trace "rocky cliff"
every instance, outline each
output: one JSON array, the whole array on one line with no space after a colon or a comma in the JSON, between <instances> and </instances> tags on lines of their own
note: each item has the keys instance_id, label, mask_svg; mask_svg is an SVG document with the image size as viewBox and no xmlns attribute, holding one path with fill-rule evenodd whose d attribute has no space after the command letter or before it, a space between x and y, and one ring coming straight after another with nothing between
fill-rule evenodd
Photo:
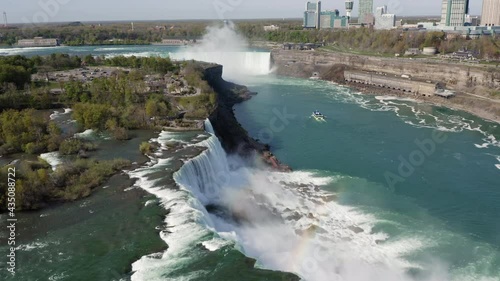
<instances>
[{"instance_id":1,"label":"rocky cliff","mask_svg":"<svg viewBox=\"0 0 500 281\"><path fill-rule=\"evenodd\" d=\"M213 127L225 150L229 153L236 153L244 156L248 156L255 152L257 152L265 163L278 170L285 171L290 171L289 167L280 163L276 157L271 153L269 145L260 143L249 136L247 131L238 122L233 111L233 106L238 103L248 100L257 93L252 92L246 87L225 81L222 77L223 67L220 65L212 65L206 68L204 78L217 93L217 107L209 117Z\"/></svg>"},{"instance_id":2,"label":"rocky cliff","mask_svg":"<svg viewBox=\"0 0 500 281\"><path fill-rule=\"evenodd\" d=\"M305 78L311 77L314 72L318 72L320 75L328 73L333 66L340 64L353 69L360 69L368 71L381 72L396 75L408 74L421 79L445 83L448 88L453 90L473 93L481 95L493 90L500 90L500 68L492 66L472 65L467 65L455 63L448 63L443 61L428 59L392 58L367 56L321 51L301 51L274 49L272 52L272 57L274 64L277 68L277 74Z\"/></svg>"},{"instance_id":3,"label":"rocky cliff","mask_svg":"<svg viewBox=\"0 0 500 281\"><path fill-rule=\"evenodd\" d=\"M458 92L457 96L449 100L445 100L438 97L415 97L428 102L467 111L484 118L500 122L500 68L493 66L459 64L430 59L393 58L377 57L322 51L306 51L274 49L272 53L273 66L278 75L306 78L317 76L324 80L332 81L342 84L346 84L365 93L405 95L404 93L368 86L363 86L346 83L344 76L344 71L349 69L376 72L394 76L408 75L416 79L444 85L449 89Z\"/></svg>"}]
</instances>

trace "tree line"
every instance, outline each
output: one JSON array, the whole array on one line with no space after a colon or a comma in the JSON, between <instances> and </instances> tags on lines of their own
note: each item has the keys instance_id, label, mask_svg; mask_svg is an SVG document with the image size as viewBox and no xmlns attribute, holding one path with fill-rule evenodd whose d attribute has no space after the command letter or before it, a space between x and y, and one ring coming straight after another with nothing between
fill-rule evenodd
<instances>
[{"instance_id":1,"label":"tree line","mask_svg":"<svg viewBox=\"0 0 500 281\"><path fill-rule=\"evenodd\" d=\"M35 37L56 38L63 44L72 46L85 45L105 45L128 44L149 44L152 42L158 42L166 38L189 38L194 39L202 36L209 22L169 22L147 23L136 22L132 31L131 24L110 23L96 24L58 24L44 25L28 28L21 27L3 30L0 39L0 45L15 45L19 39L27 39Z\"/></svg>"},{"instance_id":2,"label":"tree line","mask_svg":"<svg viewBox=\"0 0 500 281\"><path fill-rule=\"evenodd\" d=\"M500 36L496 35L490 36L482 36L478 39L465 38L461 36L451 35L438 31L382 30L377 30L367 27L359 28L328 30L304 30L299 26L291 24L280 25L281 29L273 31L265 31L262 27L258 29L255 25L247 24L239 26L239 30L246 36L254 40L264 40L281 43L289 42L292 43L323 43L327 45L338 47L339 49L386 54L404 53L406 49L413 48L436 47L440 53L448 53L455 52L461 49L465 49L476 51L480 58L498 60L500 59Z\"/></svg>"}]
</instances>

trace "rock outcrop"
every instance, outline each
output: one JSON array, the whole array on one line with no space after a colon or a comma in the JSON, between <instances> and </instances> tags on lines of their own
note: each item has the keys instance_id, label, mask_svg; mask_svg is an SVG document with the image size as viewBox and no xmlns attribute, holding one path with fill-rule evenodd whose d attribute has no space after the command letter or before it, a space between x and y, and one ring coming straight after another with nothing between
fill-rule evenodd
<instances>
[{"instance_id":1,"label":"rock outcrop","mask_svg":"<svg viewBox=\"0 0 500 281\"><path fill-rule=\"evenodd\" d=\"M263 161L275 169L282 171L291 171L290 167L282 164L279 161L270 151L269 145L261 143L250 137L245 129L238 122L233 111L233 106L238 103L248 100L257 93L250 91L247 87L228 82L222 78L223 66L219 65L212 65L205 69L205 76L204 78L217 93L218 99L216 108L209 117L215 132L221 141L224 149L229 153L236 153L244 156L248 156L256 152L260 155Z\"/></svg>"}]
</instances>

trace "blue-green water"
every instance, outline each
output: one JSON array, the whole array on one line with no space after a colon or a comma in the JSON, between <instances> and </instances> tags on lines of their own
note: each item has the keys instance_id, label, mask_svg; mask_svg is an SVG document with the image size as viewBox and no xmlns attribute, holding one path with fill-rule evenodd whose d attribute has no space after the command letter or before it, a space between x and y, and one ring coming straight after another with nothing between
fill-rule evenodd
<instances>
[{"instance_id":1,"label":"blue-green water","mask_svg":"<svg viewBox=\"0 0 500 281\"><path fill-rule=\"evenodd\" d=\"M122 46L118 45L114 46L107 45L105 46L79 46L75 47L69 46L50 47L16 48L0 48L0 55L21 55L29 57L39 55L41 56L48 55L55 53L83 56L90 54L97 56L106 56L106 57L119 55L128 56L134 55L137 56L161 56L165 57L169 55L169 53L183 48L179 47L165 46L156 45L158 46L148 45Z\"/></svg>"},{"instance_id":2,"label":"blue-green water","mask_svg":"<svg viewBox=\"0 0 500 281\"><path fill-rule=\"evenodd\" d=\"M498 124L485 121L466 113L411 101L357 94L349 89L324 82L287 78L266 78L253 80L251 89L260 93L250 101L236 106L236 116L253 137L269 140L274 152L279 159L297 169L315 171L318 175L335 177L335 181L324 188L337 194L340 204L357 207L364 212L375 216L377 222L372 230L387 233L390 237L385 243L408 240L419 245L404 256L411 261L428 265L435 262L443 263L452 277L467 280L478 280L482 277L490 277L497 281L500 276L500 196L500 144L497 140L500 136L500 129ZM397 171L404 160L411 162L410 157L414 157L414 172L402 175ZM272 119L285 111L290 115L289 125L282 121L273 129ZM316 108L328 117L326 122L319 122L309 116ZM393 185L387 181L388 172L402 178ZM415 142L425 142L429 145L427 155ZM439 142L433 141L433 136L439 135Z\"/></svg>"},{"instance_id":3,"label":"blue-green water","mask_svg":"<svg viewBox=\"0 0 500 281\"><path fill-rule=\"evenodd\" d=\"M216 138L198 133L167 133L144 135L123 146L101 139L102 150L97 152L98 157L107 158L123 155L138 158L136 147L144 138L164 145L147 166L127 173L138 181L134 184L159 197L158 202L142 196L136 200L129 194L123 196L124 181L106 183L110 187L74 206L68 205L26 216L25 225L31 225L32 236L21 239L21 262L30 263L30 271L21 265L20 280L45 280L43 276L59 280L85 280L88 271L106 281L121 278L136 280L287 280L284 275L264 270L251 270L252 265L238 251L256 259L259 267L296 273L306 280L496 280L500 280L500 126L465 113L413 101L358 94L344 87L325 82L266 75L238 81L259 93L249 101L235 106L237 119L252 136L270 144L277 157L296 171L289 174L276 173L249 166L240 158L226 156ZM54 51L73 54L116 55L167 55L177 48L157 46L112 46L106 47L66 47L18 51L25 55L48 54ZM189 162L194 153L189 149L195 143L208 148L202 155ZM188 163L175 176L182 189L176 189L171 177L174 168L182 163ZM312 111L318 109L327 116L327 122L319 122L310 117ZM162 226L158 226L158 206L169 211ZM159 232L167 250L159 252L158 241L147 243ZM66 212L71 216L86 215L82 221L71 220L58 212ZM252 60L247 66L261 71L265 66ZM90 227L95 238L80 241ZM173 141L181 143L181 147L169 148L166 144ZM106 244L124 247L122 251L101 246ZM45 212L51 213L49 223L43 223L44 218ZM105 274L104 266L113 268L113 274ZM108 195L112 199L105 209L103 203ZM53 264L57 261L65 262L61 268ZM133 207L123 212L126 203ZM97 211L89 215L87 209ZM135 235L125 236L130 230ZM133 247L123 246L128 241Z\"/></svg>"}]
</instances>

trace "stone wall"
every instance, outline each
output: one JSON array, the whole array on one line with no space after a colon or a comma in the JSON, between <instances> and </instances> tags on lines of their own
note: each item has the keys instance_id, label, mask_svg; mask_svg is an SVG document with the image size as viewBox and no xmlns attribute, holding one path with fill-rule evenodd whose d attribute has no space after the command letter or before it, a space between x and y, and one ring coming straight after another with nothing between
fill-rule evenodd
<instances>
[{"instance_id":1,"label":"stone wall","mask_svg":"<svg viewBox=\"0 0 500 281\"><path fill-rule=\"evenodd\" d=\"M348 54L317 51L302 51L273 49L272 56L277 75L307 78L312 76L312 73L317 72L321 75L325 75L335 64L343 64L351 69L355 69L373 72L381 72L391 75L399 76L406 74L420 80L444 83L448 89L488 96L491 91L500 91L500 67L475 65L467 65L443 62L431 59L422 59L396 58L376 57Z\"/></svg>"},{"instance_id":2,"label":"stone wall","mask_svg":"<svg viewBox=\"0 0 500 281\"><path fill-rule=\"evenodd\" d=\"M360 71L346 70L344 73L345 81L369 85L401 91L415 94L425 96L432 96L435 91L435 84L423 81L417 81L399 77L392 76Z\"/></svg>"}]
</instances>

